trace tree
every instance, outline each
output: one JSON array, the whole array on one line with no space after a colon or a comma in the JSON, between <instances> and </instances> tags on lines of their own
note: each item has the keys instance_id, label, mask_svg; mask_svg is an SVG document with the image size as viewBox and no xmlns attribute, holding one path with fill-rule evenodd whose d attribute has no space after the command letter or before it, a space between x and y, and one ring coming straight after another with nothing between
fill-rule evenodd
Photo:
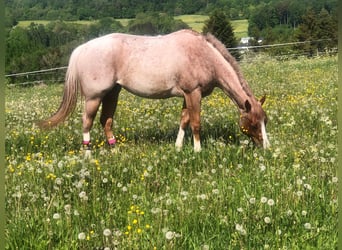
<instances>
[{"instance_id":1,"label":"tree","mask_svg":"<svg viewBox=\"0 0 342 250\"><path fill-rule=\"evenodd\" d=\"M215 10L209 17L210 18L206 21L202 30L204 34L209 33L213 34L216 38L217 38L228 48L233 48L237 47L238 43L236 38L235 37L232 25L227 15L223 12L219 10ZM238 51L234 50L231 53L235 58L239 60L240 59L240 55Z\"/></svg>"},{"instance_id":2,"label":"tree","mask_svg":"<svg viewBox=\"0 0 342 250\"><path fill-rule=\"evenodd\" d=\"M296 35L297 41L308 42L296 48L306 51L311 57L318 52L316 51L322 51L326 49L332 48L337 46L337 20L331 16L327 10L323 9L317 14L313 9L309 9L302 19L302 22L299 26Z\"/></svg>"}]
</instances>

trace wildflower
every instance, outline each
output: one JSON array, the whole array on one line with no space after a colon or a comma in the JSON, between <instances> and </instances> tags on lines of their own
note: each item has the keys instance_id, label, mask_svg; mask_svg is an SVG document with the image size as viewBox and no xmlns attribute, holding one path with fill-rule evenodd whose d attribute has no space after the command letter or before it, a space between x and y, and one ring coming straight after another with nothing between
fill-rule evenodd
<instances>
[{"instance_id":1,"label":"wildflower","mask_svg":"<svg viewBox=\"0 0 342 250\"><path fill-rule=\"evenodd\" d=\"M311 224L309 223L305 223L304 225L305 229L310 230L311 228Z\"/></svg>"},{"instance_id":2,"label":"wildflower","mask_svg":"<svg viewBox=\"0 0 342 250\"><path fill-rule=\"evenodd\" d=\"M85 240L86 236L87 235L83 232L82 232L78 234L78 239L81 240Z\"/></svg>"},{"instance_id":3,"label":"wildflower","mask_svg":"<svg viewBox=\"0 0 342 250\"><path fill-rule=\"evenodd\" d=\"M175 236L175 232L169 231L165 233L165 236L167 240L172 240Z\"/></svg>"},{"instance_id":4,"label":"wildflower","mask_svg":"<svg viewBox=\"0 0 342 250\"><path fill-rule=\"evenodd\" d=\"M267 224L271 223L271 221L270 217L265 217L264 220L265 223Z\"/></svg>"},{"instance_id":5,"label":"wildflower","mask_svg":"<svg viewBox=\"0 0 342 250\"><path fill-rule=\"evenodd\" d=\"M137 224L138 222L137 218L136 220L135 218L133 221L133 224Z\"/></svg>"},{"instance_id":6,"label":"wildflower","mask_svg":"<svg viewBox=\"0 0 342 250\"><path fill-rule=\"evenodd\" d=\"M236 232L237 230L240 234L245 235L246 235L246 230L242 227L244 226L240 224L236 224L235 226Z\"/></svg>"},{"instance_id":7,"label":"wildflower","mask_svg":"<svg viewBox=\"0 0 342 250\"><path fill-rule=\"evenodd\" d=\"M256 200L253 196L252 198L249 199L249 203L251 204L255 204Z\"/></svg>"},{"instance_id":8,"label":"wildflower","mask_svg":"<svg viewBox=\"0 0 342 250\"><path fill-rule=\"evenodd\" d=\"M53 213L53 219L58 220L59 220L61 216L60 215L59 213L55 213L54 215Z\"/></svg>"},{"instance_id":9,"label":"wildflower","mask_svg":"<svg viewBox=\"0 0 342 250\"><path fill-rule=\"evenodd\" d=\"M261 197L261 203L266 203L268 199L265 197Z\"/></svg>"},{"instance_id":10,"label":"wildflower","mask_svg":"<svg viewBox=\"0 0 342 250\"><path fill-rule=\"evenodd\" d=\"M111 230L109 229L104 229L103 234L105 237L109 237L111 234Z\"/></svg>"},{"instance_id":11,"label":"wildflower","mask_svg":"<svg viewBox=\"0 0 342 250\"><path fill-rule=\"evenodd\" d=\"M267 202L267 203L269 206L273 206L275 203L273 199L269 199Z\"/></svg>"},{"instance_id":12,"label":"wildflower","mask_svg":"<svg viewBox=\"0 0 342 250\"><path fill-rule=\"evenodd\" d=\"M312 188L310 184L304 184L304 188L308 189L306 190L311 190Z\"/></svg>"}]
</instances>

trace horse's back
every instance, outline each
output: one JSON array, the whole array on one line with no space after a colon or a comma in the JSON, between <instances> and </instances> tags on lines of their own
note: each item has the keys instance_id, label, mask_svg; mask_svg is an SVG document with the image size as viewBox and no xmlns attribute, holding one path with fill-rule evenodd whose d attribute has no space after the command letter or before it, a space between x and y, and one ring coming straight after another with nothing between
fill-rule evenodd
<instances>
[{"instance_id":1,"label":"horse's back","mask_svg":"<svg viewBox=\"0 0 342 250\"><path fill-rule=\"evenodd\" d=\"M211 76L207 74L209 65L204 39L199 33L188 30L181 30L167 35L159 36L141 36L118 33L113 33L91 40L77 48L73 53L77 53L77 60L78 68L84 94L101 94L106 89L112 88L113 84L118 83L128 90L135 94L146 97L157 98L161 98L173 96L181 96L185 87L181 85L183 82L187 84L202 81L210 81ZM188 86L189 90L194 86Z\"/></svg>"}]
</instances>

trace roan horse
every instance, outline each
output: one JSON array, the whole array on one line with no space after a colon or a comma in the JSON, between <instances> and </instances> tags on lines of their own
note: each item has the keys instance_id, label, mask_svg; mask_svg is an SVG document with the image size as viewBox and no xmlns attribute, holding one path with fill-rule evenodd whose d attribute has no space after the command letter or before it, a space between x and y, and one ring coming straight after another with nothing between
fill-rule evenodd
<instances>
[{"instance_id":1,"label":"roan horse","mask_svg":"<svg viewBox=\"0 0 342 250\"><path fill-rule=\"evenodd\" d=\"M190 30L183 30L163 36L139 36L116 33L107 35L91 40L75 49L70 58L64 88L63 99L57 112L49 118L39 123L41 128L50 128L64 121L75 108L79 90L84 97L85 103L83 115L83 145L89 146L90 140L90 132L95 116L102 102L102 109L100 120L109 145L114 145L116 141L112 129L112 123L121 87L138 96L158 99L178 96L184 98L179 130L175 145L178 150L182 148L185 130L189 123L193 133L194 151L201 151L200 136L200 112L201 98L211 94L215 86L221 88L232 100L236 105L240 113L239 125L242 132L249 136L256 144L267 148L269 144L265 128L267 121L267 117L262 107L265 97L258 101L253 94L242 74L236 61L221 42L211 34L203 35Z\"/></svg>"}]
</instances>

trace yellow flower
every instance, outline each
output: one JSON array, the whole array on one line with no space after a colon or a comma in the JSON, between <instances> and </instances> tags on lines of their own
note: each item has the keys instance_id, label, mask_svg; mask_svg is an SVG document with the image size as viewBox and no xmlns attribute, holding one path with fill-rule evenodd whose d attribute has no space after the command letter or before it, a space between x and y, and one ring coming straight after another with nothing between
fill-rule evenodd
<instances>
[{"instance_id":1,"label":"yellow flower","mask_svg":"<svg viewBox=\"0 0 342 250\"><path fill-rule=\"evenodd\" d=\"M138 222L137 218L136 220L135 218L133 221L133 224L137 224Z\"/></svg>"}]
</instances>

